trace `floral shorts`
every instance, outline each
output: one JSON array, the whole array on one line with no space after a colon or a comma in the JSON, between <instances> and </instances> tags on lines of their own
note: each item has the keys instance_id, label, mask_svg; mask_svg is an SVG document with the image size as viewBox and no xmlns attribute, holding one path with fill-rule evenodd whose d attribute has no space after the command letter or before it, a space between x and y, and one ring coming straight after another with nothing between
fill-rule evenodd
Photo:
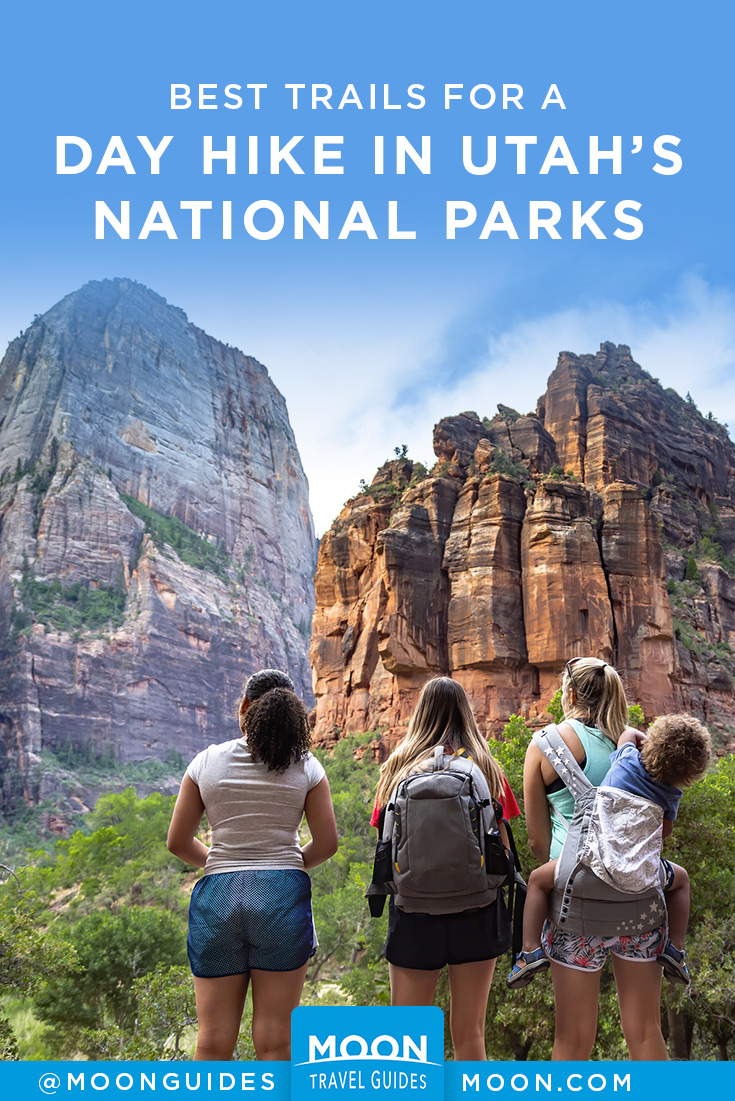
<instances>
[{"instance_id":1,"label":"floral shorts","mask_svg":"<svg viewBox=\"0 0 735 1101\"><path fill-rule=\"evenodd\" d=\"M559 929L548 920L543 927L542 945L548 957L552 961L573 969L593 972L602 969L609 953L623 959L643 962L654 961L664 948L667 940L667 926L665 922L657 928L642 934L627 936L618 935L609 937L593 936L587 937L573 935Z\"/></svg>"}]
</instances>

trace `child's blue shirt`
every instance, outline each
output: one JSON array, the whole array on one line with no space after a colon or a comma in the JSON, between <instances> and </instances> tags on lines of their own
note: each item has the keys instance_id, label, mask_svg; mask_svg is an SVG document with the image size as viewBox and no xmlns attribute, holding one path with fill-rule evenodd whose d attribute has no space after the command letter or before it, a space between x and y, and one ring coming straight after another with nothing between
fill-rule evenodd
<instances>
[{"instance_id":1,"label":"child's blue shirt","mask_svg":"<svg viewBox=\"0 0 735 1101\"><path fill-rule=\"evenodd\" d=\"M639 751L633 743L626 743L610 755L610 767L600 786L609 786L641 796L661 806L664 812L664 819L672 822L676 819L678 808L682 793L680 789L653 780L644 768Z\"/></svg>"}]
</instances>

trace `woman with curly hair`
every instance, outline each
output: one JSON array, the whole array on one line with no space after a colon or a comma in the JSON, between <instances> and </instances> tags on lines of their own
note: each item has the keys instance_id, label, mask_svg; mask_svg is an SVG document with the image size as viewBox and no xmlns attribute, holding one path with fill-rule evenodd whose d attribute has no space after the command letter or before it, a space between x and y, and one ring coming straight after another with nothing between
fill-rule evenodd
<instances>
[{"instance_id":1,"label":"woman with curly hair","mask_svg":"<svg viewBox=\"0 0 735 1101\"><path fill-rule=\"evenodd\" d=\"M190 905L188 952L194 978L199 1029L195 1060L229 1060L233 1056L249 984L253 992L253 1044L260 1060L290 1059L290 1013L299 1003L309 960L317 948L311 908L311 886L306 870L327 860L337 851L338 839L329 786L323 767L309 752L311 738L306 711L286 673L265 669L248 678L237 710L242 737L210 746L195 757L184 776L168 834L168 849L187 863L205 870L194 888ZM209 849L195 836L205 811L213 835ZM303 848L299 845L298 828L305 813L312 839Z\"/></svg>"}]
</instances>

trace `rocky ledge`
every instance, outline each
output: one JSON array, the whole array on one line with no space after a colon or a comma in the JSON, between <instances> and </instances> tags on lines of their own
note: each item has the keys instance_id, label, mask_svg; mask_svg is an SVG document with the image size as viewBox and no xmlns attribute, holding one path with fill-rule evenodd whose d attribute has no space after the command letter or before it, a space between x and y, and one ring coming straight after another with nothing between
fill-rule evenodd
<instances>
[{"instance_id":1,"label":"rocky ledge","mask_svg":"<svg viewBox=\"0 0 735 1101\"><path fill-rule=\"evenodd\" d=\"M724 426L651 378L631 357L630 348L607 343L593 356L563 352L534 413L522 415L502 404L491 420L469 412L442 420L434 429L435 466L430 472L404 456L385 464L364 491L349 501L321 542L316 578L316 607L310 655L314 671L317 736L326 743L348 730L382 730L395 740L403 731L422 684L431 674L450 674L466 687L481 724L496 735L513 712L541 721L568 658L589 653L613 663L622 671L630 699L640 704L648 718L683 707L704 718L730 742L735 721L735 449Z\"/></svg>"}]
</instances>

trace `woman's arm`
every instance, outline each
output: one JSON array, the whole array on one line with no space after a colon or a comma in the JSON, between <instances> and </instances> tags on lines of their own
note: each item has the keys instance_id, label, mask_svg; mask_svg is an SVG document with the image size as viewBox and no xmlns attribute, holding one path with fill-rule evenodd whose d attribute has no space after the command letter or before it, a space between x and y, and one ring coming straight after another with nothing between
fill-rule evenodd
<instances>
[{"instance_id":1,"label":"woman's arm","mask_svg":"<svg viewBox=\"0 0 735 1101\"><path fill-rule=\"evenodd\" d=\"M307 822L312 838L302 849L305 870L314 867L327 860L336 853L338 846L338 836L331 796L327 777L325 776L307 793L304 809Z\"/></svg>"},{"instance_id":2,"label":"woman's arm","mask_svg":"<svg viewBox=\"0 0 735 1101\"><path fill-rule=\"evenodd\" d=\"M195 836L205 808L197 785L187 773L182 781L168 833L167 844L168 850L186 863L198 867L204 867L210 850Z\"/></svg>"},{"instance_id":3,"label":"woman's arm","mask_svg":"<svg viewBox=\"0 0 735 1101\"><path fill-rule=\"evenodd\" d=\"M538 747L532 742L528 747L524 767L524 805L530 847L541 864L546 863L549 857L552 834L550 813L541 768L543 755Z\"/></svg>"}]
</instances>

